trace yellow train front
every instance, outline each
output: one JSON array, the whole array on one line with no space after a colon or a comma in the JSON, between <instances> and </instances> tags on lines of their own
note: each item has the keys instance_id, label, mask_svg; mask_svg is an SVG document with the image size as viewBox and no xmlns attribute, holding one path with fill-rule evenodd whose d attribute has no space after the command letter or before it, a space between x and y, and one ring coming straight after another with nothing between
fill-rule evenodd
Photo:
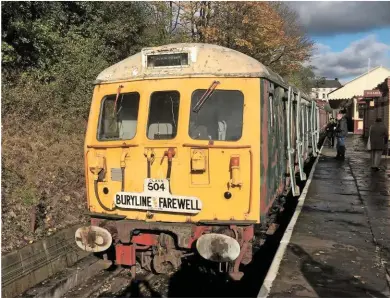
<instances>
[{"instance_id":1,"label":"yellow train front","mask_svg":"<svg viewBox=\"0 0 390 298\"><path fill-rule=\"evenodd\" d=\"M183 258L194 251L210 261L229 264L226 267L233 278L241 278L240 265L250 263L252 256L251 244L254 236L254 225L264 221L274 200L289 189L297 190L295 177L314 146L317 123L314 104L287 86L283 80L256 60L234 50L207 44L173 44L144 50L104 70L96 79L85 142L85 172L88 204L91 226L80 228L75 235L76 242L83 250L105 253L114 248L116 264L134 266L137 258L144 268L165 272L169 266L179 267Z\"/></svg>"}]
</instances>

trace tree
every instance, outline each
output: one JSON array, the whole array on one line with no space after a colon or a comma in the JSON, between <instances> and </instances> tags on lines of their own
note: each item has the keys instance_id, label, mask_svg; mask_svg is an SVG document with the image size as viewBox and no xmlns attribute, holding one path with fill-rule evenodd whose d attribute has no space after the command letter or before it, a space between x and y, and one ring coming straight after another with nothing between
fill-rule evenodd
<instances>
[{"instance_id":1,"label":"tree","mask_svg":"<svg viewBox=\"0 0 390 298\"><path fill-rule=\"evenodd\" d=\"M89 106L89 100L93 87L91 83L103 69L137 52L148 43L144 38L146 29L149 25L148 3L128 2L2 2L2 9L3 19L2 46L4 59L2 72L4 85L3 92L3 104L2 115L9 114L18 110L23 117L30 115L36 119L40 119L45 114L66 113L87 117ZM26 95L19 97L15 105L15 93ZM32 95L25 94L28 90Z\"/></svg>"},{"instance_id":2,"label":"tree","mask_svg":"<svg viewBox=\"0 0 390 298\"><path fill-rule=\"evenodd\" d=\"M182 4L183 13L181 19L183 27L188 30L193 41L217 44L237 50L253 57L283 76L291 74L301 69L301 63L307 60L311 54L313 43L301 29L298 23L296 14L283 4L272 4L265 2L220 2L202 1L200 2L186 2Z\"/></svg>"},{"instance_id":3,"label":"tree","mask_svg":"<svg viewBox=\"0 0 390 298\"><path fill-rule=\"evenodd\" d=\"M130 2L2 2L2 36L3 54L7 54L2 65L6 70L15 69L22 71L29 69L39 69L48 71L51 66L61 61L64 49L69 49L69 44L75 46L83 46L82 40L94 40L94 47L99 43L98 50L100 55L112 62L122 59L136 52L144 45L142 38L145 29L148 25L147 3Z\"/></svg>"},{"instance_id":4,"label":"tree","mask_svg":"<svg viewBox=\"0 0 390 298\"><path fill-rule=\"evenodd\" d=\"M282 50L280 59L290 60L290 63L294 61L297 68L298 72L304 70L305 68L313 71L314 68L311 66L307 67L303 67L301 63L308 60L312 54L314 43L309 37L307 33L301 25L299 21L299 17L296 12L289 7L285 2L269 2L272 8L276 11L283 21L283 27L284 33L293 43Z\"/></svg>"},{"instance_id":5,"label":"tree","mask_svg":"<svg viewBox=\"0 0 390 298\"><path fill-rule=\"evenodd\" d=\"M220 2L204 1L192 2L167 1L163 2L2 2L3 30L2 34L3 76L6 85L15 84L22 79L45 84L37 89L42 90L50 85L51 91L56 95L54 100L50 98L50 104L55 106L57 101L59 110L66 111L69 107L86 116L88 109L88 101L79 99L90 94L92 87L90 83L102 69L141 50L142 47L187 41L212 43L231 48L253 57L281 75L302 80L306 69L301 66L311 53L312 42L308 39L299 26L296 15L284 3L250 2ZM3 101L6 113L15 107L10 96Z\"/></svg>"},{"instance_id":6,"label":"tree","mask_svg":"<svg viewBox=\"0 0 390 298\"><path fill-rule=\"evenodd\" d=\"M309 95L311 93L311 89L313 86L313 82L315 79L315 75L314 73L315 67L311 66L301 66L299 70L292 73L286 77L287 80L302 91Z\"/></svg>"}]
</instances>

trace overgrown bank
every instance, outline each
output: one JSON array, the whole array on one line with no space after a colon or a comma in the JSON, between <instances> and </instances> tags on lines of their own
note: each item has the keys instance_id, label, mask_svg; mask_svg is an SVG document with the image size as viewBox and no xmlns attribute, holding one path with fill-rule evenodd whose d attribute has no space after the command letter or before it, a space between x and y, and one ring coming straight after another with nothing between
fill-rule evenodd
<instances>
[{"instance_id":1,"label":"overgrown bank","mask_svg":"<svg viewBox=\"0 0 390 298\"><path fill-rule=\"evenodd\" d=\"M85 194L83 164L83 134L85 123L82 119L64 120L59 117L44 119L40 122L36 121L21 121L16 117L9 115L3 118L2 135L2 252L10 251L39 238L53 233L57 230L84 220L82 213L85 209ZM72 125L72 129L63 126Z\"/></svg>"}]
</instances>

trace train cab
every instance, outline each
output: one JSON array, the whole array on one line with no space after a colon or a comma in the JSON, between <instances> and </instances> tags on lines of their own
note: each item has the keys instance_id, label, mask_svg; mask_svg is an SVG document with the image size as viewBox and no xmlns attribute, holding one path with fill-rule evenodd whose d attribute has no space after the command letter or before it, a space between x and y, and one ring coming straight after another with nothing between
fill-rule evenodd
<instances>
[{"instance_id":1,"label":"train cab","mask_svg":"<svg viewBox=\"0 0 390 298\"><path fill-rule=\"evenodd\" d=\"M296 95L279 76L254 59L234 50L207 44L175 44L152 48L148 48L104 70L96 79L85 141L85 170L88 210L91 220L91 226L80 228L74 238L81 249L94 252L104 252L110 247L115 249L115 263L134 266L137 257L143 267L162 273L167 262L177 268L184 257L194 249L203 257L212 261L229 264L228 271L237 278L241 277L240 265L249 263L252 257L251 244L254 234L254 225L259 224L272 204L271 198L286 187L285 173L289 165L279 167L277 172L268 169L286 161L287 140L292 135L283 133L286 115L293 117L292 103L287 115L283 106ZM273 140L269 133L270 129L281 130ZM269 101L270 93L281 106L273 108L274 103ZM290 175L296 175L294 166ZM275 180L269 175L279 175ZM291 164L298 161L291 157ZM267 185L272 179L274 185Z\"/></svg>"}]
</instances>

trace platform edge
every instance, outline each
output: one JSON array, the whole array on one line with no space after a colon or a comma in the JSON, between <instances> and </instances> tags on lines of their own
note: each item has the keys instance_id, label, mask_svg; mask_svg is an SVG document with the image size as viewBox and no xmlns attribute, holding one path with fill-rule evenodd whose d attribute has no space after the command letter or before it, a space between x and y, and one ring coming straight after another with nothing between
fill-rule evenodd
<instances>
[{"instance_id":1,"label":"platform edge","mask_svg":"<svg viewBox=\"0 0 390 298\"><path fill-rule=\"evenodd\" d=\"M323 146L322 146L318 153L316 159L310 172L309 177L301 194L298 200L298 203L296 209L284 234L281 240L278 248L271 265L265 278L262 286L257 296L259 298L264 298L268 297L275 279L279 270L280 265L286 250L287 246L290 241L294 227L300 214L309 188L314 174L315 169L320 157L322 152Z\"/></svg>"}]
</instances>

